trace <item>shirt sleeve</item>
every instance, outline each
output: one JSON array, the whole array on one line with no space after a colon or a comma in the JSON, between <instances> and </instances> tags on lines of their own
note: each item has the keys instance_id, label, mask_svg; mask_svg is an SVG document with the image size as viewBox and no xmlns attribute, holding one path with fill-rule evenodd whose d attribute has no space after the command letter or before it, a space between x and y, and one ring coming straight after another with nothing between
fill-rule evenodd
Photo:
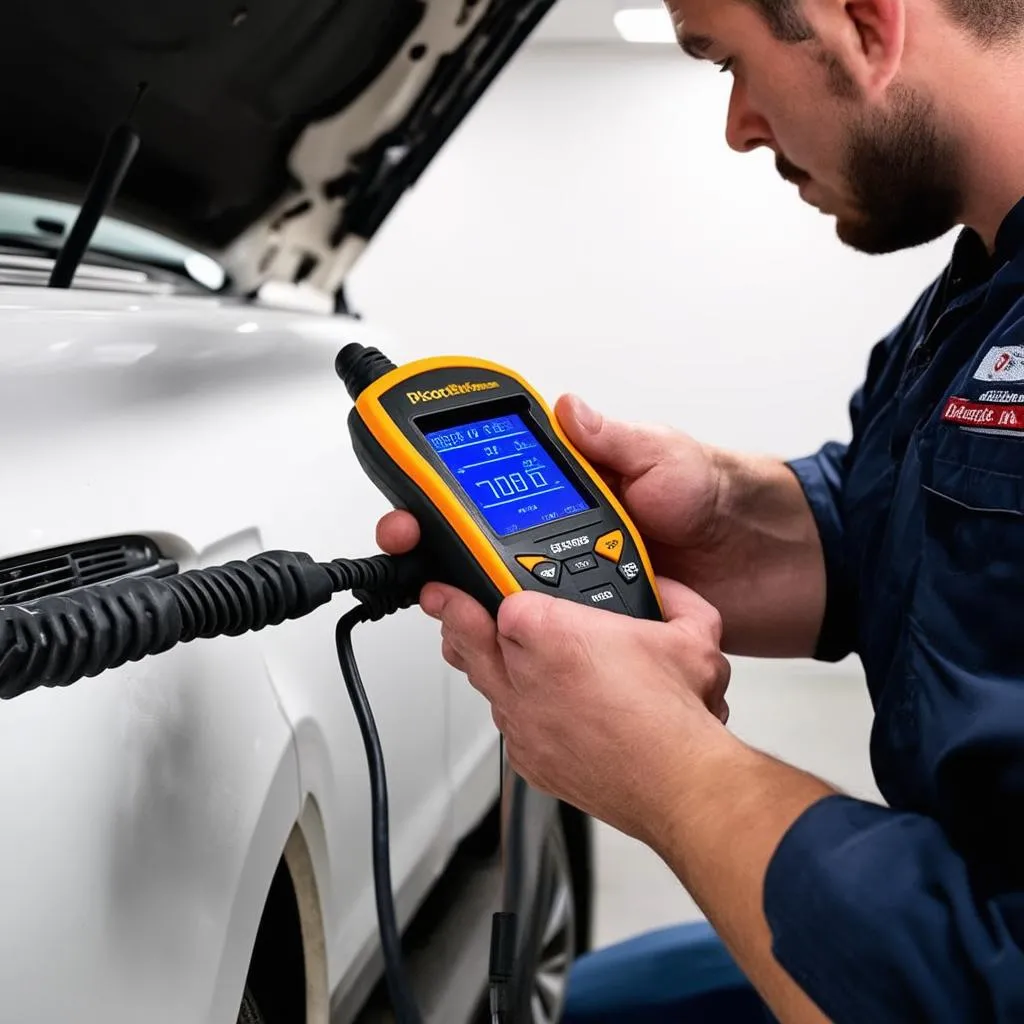
<instances>
[{"instance_id":1,"label":"shirt sleeve","mask_svg":"<svg viewBox=\"0 0 1024 1024\"><path fill-rule=\"evenodd\" d=\"M814 656L818 661L838 662L854 651L856 640L856 595L845 560L845 533L842 510L842 493L845 480L848 445L830 442L813 455L790 461L788 466L798 479L815 521L823 552L826 574L826 602L825 613Z\"/></svg>"},{"instance_id":2,"label":"shirt sleeve","mask_svg":"<svg viewBox=\"0 0 1024 1024\"><path fill-rule=\"evenodd\" d=\"M1024 1021L1024 956L1014 929L1024 902L1022 892L991 892L991 872L968 862L955 851L938 823L930 818L836 796L815 804L789 830L770 865L765 884L765 908L777 960L834 1024L902 1024L909 1021L949 1024Z\"/></svg>"},{"instance_id":3,"label":"shirt sleeve","mask_svg":"<svg viewBox=\"0 0 1024 1024\"><path fill-rule=\"evenodd\" d=\"M932 460L927 488L922 488L922 537L915 545L916 573L898 655L877 693L877 714L872 741L872 762L882 793L899 795L892 809L836 795L811 807L793 825L778 848L766 875L764 905L778 960L836 1024L927 1021L931 1024L1024 1021L1024 645L1021 641L1021 612L1024 607L1024 479L1018 439L964 432L958 426L940 425L943 460ZM934 433L921 443L939 444Z\"/></svg>"}]
</instances>

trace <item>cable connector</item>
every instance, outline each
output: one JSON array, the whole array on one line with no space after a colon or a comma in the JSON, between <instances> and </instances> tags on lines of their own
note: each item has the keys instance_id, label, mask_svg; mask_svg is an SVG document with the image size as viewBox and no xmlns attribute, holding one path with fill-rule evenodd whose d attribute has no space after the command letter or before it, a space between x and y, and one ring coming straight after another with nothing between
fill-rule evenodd
<instances>
[{"instance_id":1,"label":"cable connector","mask_svg":"<svg viewBox=\"0 0 1024 1024\"><path fill-rule=\"evenodd\" d=\"M416 552L396 557L380 556L363 560L338 560L326 564L325 568L336 573L341 582L339 589L350 590L366 611L363 621L377 621L396 612L410 607L415 603L427 578L427 561ZM360 574L357 578L354 571Z\"/></svg>"},{"instance_id":2,"label":"cable connector","mask_svg":"<svg viewBox=\"0 0 1024 1024\"><path fill-rule=\"evenodd\" d=\"M515 913L500 912L493 914L489 968L491 1024L509 1024L512 1019L511 990L515 967L517 934Z\"/></svg>"}]
</instances>

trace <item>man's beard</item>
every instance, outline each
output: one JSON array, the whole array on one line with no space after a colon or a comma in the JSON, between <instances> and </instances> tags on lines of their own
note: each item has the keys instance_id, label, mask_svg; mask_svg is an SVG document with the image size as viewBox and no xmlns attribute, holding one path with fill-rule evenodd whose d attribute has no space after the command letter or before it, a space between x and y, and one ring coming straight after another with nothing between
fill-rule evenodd
<instances>
[{"instance_id":1,"label":"man's beard","mask_svg":"<svg viewBox=\"0 0 1024 1024\"><path fill-rule=\"evenodd\" d=\"M886 254L925 244L941 237L956 225L963 213L964 199L957 142L938 128L933 107L923 97L903 87L894 96L894 106L884 113L876 111L860 118L851 125L844 161L844 175L854 213L837 217L837 234L842 241L854 249L869 254ZM777 159L778 172L788 180L798 182L806 175L782 156Z\"/></svg>"},{"instance_id":2,"label":"man's beard","mask_svg":"<svg viewBox=\"0 0 1024 1024\"><path fill-rule=\"evenodd\" d=\"M964 200L958 147L953 139L939 130L933 108L924 98L906 89L899 90L893 110L867 118L852 128L846 158L846 175L859 216L836 225L839 237L851 247L870 254L885 254L925 244L939 238L955 226L963 212Z\"/></svg>"}]
</instances>

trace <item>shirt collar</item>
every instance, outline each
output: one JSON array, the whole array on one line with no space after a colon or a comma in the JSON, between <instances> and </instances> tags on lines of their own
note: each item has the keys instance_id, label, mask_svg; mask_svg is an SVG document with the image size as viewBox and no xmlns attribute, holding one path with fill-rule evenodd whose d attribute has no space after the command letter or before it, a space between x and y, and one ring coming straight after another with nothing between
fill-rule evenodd
<instances>
[{"instance_id":1,"label":"shirt collar","mask_svg":"<svg viewBox=\"0 0 1024 1024\"><path fill-rule=\"evenodd\" d=\"M1008 262L1016 258L1024 248L1024 198L1013 207L1003 221L998 230L995 241L995 254L1001 262Z\"/></svg>"},{"instance_id":2,"label":"shirt collar","mask_svg":"<svg viewBox=\"0 0 1024 1024\"><path fill-rule=\"evenodd\" d=\"M957 237L947 269L945 288L946 298L950 300L987 282L1003 262L1002 257L991 255L979 234L973 228L964 228Z\"/></svg>"},{"instance_id":3,"label":"shirt collar","mask_svg":"<svg viewBox=\"0 0 1024 1024\"><path fill-rule=\"evenodd\" d=\"M964 228L956 240L949 269L949 285L955 295L982 284L1004 265L1015 260L1024 250L1024 199L1021 199L1008 213L998 229L994 246L994 252L990 253L978 233L973 228Z\"/></svg>"}]
</instances>

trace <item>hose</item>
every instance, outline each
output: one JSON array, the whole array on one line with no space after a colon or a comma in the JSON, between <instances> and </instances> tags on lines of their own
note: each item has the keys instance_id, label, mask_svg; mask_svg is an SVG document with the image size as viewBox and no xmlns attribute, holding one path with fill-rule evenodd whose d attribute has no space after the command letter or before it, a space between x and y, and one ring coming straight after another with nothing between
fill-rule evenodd
<instances>
[{"instance_id":1,"label":"hose","mask_svg":"<svg viewBox=\"0 0 1024 1024\"><path fill-rule=\"evenodd\" d=\"M62 687L196 639L240 635L308 615L341 591L352 590L379 615L412 604L425 578L424 565L417 555L317 562L308 554L278 551L212 568L193 570L168 578L132 577L0 608L0 699L12 699L39 687Z\"/></svg>"}]
</instances>

